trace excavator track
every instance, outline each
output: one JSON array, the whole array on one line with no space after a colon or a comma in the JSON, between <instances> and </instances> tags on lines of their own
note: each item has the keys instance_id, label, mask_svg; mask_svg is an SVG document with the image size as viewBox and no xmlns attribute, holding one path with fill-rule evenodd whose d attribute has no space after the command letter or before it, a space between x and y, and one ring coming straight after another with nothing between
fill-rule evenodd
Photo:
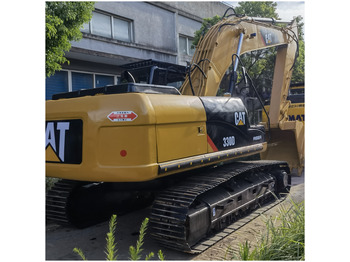
<instances>
[{"instance_id":1,"label":"excavator track","mask_svg":"<svg viewBox=\"0 0 350 262\"><path fill-rule=\"evenodd\" d=\"M238 162L222 167L204 171L200 174L189 177L180 183L161 192L154 202L150 218L153 236L162 246L193 254L202 252L226 236L282 201L284 197L277 198L280 194L289 190L290 179L288 166L286 162L276 161L247 161L245 162Z\"/></svg>"},{"instance_id":2,"label":"excavator track","mask_svg":"<svg viewBox=\"0 0 350 262\"><path fill-rule=\"evenodd\" d=\"M77 188L87 183L85 182L77 181L62 179L54 184L54 185L48 192L46 196L46 218L51 221L61 224L70 225L71 221L68 209L69 198L72 192Z\"/></svg>"},{"instance_id":3,"label":"excavator track","mask_svg":"<svg viewBox=\"0 0 350 262\"><path fill-rule=\"evenodd\" d=\"M64 225L72 225L78 228L83 228L88 227L109 219L112 214L122 214L148 206L150 206L153 200L153 195L146 191L142 191L122 190L113 183L105 183L67 180L63 179L54 184L54 185L48 192L46 196L46 219L56 223Z\"/></svg>"}]
</instances>

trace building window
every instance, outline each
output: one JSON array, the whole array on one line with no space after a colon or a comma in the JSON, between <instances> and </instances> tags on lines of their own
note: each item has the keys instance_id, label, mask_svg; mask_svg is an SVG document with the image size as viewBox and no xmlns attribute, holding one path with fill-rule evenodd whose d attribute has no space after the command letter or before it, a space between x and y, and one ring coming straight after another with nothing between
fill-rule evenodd
<instances>
[{"instance_id":1,"label":"building window","mask_svg":"<svg viewBox=\"0 0 350 262\"><path fill-rule=\"evenodd\" d=\"M124 19L110 15L104 14L97 12L93 12L93 16L90 22L86 24L84 24L81 30L84 33L101 36L105 37L119 40L127 42L132 42L133 40L132 25L132 21Z\"/></svg>"},{"instance_id":2,"label":"building window","mask_svg":"<svg viewBox=\"0 0 350 262\"><path fill-rule=\"evenodd\" d=\"M111 17L110 16L99 13L93 12L93 16L91 20L91 32L92 34L110 38L112 37Z\"/></svg>"},{"instance_id":3,"label":"building window","mask_svg":"<svg viewBox=\"0 0 350 262\"><path fill-rule=\"evenodd\" d=\"M128 21L120 19L113 17L113 38L124 41L129 42L131 42L132 41L131 36L131 23Z\"/></svg>"},{"instance_id":4,"label":"building window","mask_svg":"<svg viewBox=\"0 0 350 262\"><path fill-rule=\"evenodd\" d=\"M179 44L180 54L193 56L195 51L195 49L192 45L193 43L193 39L185 36L179 36Z\"/></svg>"}]
</instances>

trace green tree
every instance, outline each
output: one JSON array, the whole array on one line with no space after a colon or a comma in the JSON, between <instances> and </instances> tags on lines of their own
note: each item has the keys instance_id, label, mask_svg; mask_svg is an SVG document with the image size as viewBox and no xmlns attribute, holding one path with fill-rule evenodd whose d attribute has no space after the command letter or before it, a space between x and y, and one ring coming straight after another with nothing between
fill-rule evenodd
<instances>
[{"instance_id":1,"label":"green tree","mask_svg":"<svg viewBox=\"0 0 350 262\"><path fill-rule=\"evenodd\" d=\"M84 23L88 23L92 16L92 12L94 9L94 2L45 2L46 22L46 76L48 77L54 74L56 70L61 70L61 65L66 62L70 62L64 57L65 51L69 51L71 47L70 41L77 41L82 38L82 34L80 31Z\"/></svg>"},{"instance_id":2,"label":"green tree","mask_svg":"<svg viewBox=\"0 0 350 262\"><path fill-rule=\"evenodd\" d=\"M249 1L247 2L238 2L239 6L235 8L235 12L238 14L244 14L248 16L255 17L265 17L277 19L279 18L278 14L276 12L277 3L275 2L267 2L269 1L262 2L264 1L254 2Z\"/></svg>"},{"instance_id":3,"label":"green tree","mask_svg":"<svg viewBox=\"0 0 350 262\"><path fill-rule=\"evenodd\" d=\"M195 33L192 45L195 46L197 45L201 37L205 35L211 27L217 23L221 20L221 17L217 15L211 18L204 18L202 24L201 28L199 30L195 31Z\"/></svg>"},{"instance_id":4,"label":"green tree","mask_svg":"<svg viewBox=\"0 0 350 262\"><path fill-rule=\"evenodd\" d=\"M302 21L303 18L299 15L296 19L298 27L299 56L298 57L296 61L292 76L291 82L294 83L304 83L305 73L305 51L304 32L303 30L304 24Z\"/></svg>"}]
</instances>

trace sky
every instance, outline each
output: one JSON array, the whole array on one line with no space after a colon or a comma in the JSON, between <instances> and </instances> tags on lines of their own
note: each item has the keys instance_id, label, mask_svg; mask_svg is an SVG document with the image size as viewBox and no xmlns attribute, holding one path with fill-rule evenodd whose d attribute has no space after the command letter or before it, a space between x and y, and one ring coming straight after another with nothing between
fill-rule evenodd
<instances>
[{"instance_id":1,"label":"sky","mask_svg":"<svg viewBox=\"0 0 350 262\"><path fill-rule=\"evenodd\" d=\"M276 1L277 3L277 12L279 16L282 20L292 20L294 16L296 16L300 15L305 18L305 2L303 1ZM224 1L227 3L231 4L233 7L238 6L238 1Z\"/></svg>"}]
</instances>

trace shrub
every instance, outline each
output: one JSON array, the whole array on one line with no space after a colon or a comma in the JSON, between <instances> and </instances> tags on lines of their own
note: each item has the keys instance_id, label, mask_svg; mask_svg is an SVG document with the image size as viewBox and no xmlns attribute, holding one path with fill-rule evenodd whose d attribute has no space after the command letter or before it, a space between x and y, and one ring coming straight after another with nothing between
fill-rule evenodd
<instances>
[{"instance_id":1,"label":"shrub","mask_svg":"<svg viewBox=\"0 0 350 262\"><path fill-rule=\"evenodd\" d=\"M249 260L305 260L305 255L304 251L305 245L305 212L304 202L297 204L292 200L292 205L288 208L282 205L280 208L278 216L274 218L269 218L265 221L266 227L266 232L261 235L256 247L252 249L251 244L247 241L243 244L239 245L238 257L230 251L227 252L232 254L230 259Z\"/></svg>"}]
</instances>

